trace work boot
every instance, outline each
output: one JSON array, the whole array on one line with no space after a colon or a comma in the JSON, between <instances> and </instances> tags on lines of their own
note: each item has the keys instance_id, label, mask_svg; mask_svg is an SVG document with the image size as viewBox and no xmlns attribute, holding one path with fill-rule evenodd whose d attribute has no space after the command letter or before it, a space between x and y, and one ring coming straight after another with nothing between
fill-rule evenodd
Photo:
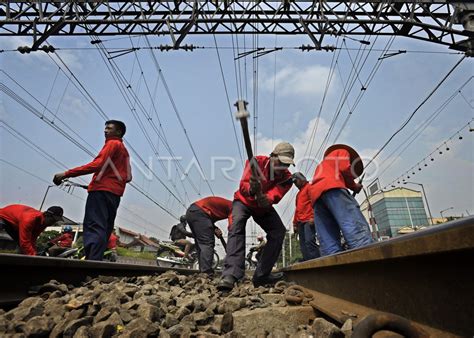
<instances>
[{"instance_id":1,"label":"work boot","mask_svg":"<svg viewBox=\"0 0 474 338\"><path fill-rule=\"evenodd\" d=\"M234 276L230 275L227 275L222 277L217 286L217 289L221 291L228 291L232 290L237 280Z\"/></svg>"},{"instance_id":2,"label":"work boot","mask_svg":"<svg viewBox=\"0 0 474 338\"><path fill-rule=\"evenodd\" d=\"M257 277L253 276L252 280L254 287L256 287L268 285L272 285L281 280L284 278L284 274L282 272L278 272L276 273L270 273L269 275L265 276Z\"/></svg>"}]
</instances>

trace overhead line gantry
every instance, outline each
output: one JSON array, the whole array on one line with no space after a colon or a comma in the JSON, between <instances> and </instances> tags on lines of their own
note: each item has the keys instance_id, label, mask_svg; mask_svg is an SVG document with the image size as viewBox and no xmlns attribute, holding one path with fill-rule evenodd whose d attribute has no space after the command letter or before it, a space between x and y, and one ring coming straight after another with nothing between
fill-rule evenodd
<instances>
[{"instance_id":1,"label":"overhead line gantry","mask_svg":"<svg viewBox=\"0 0 474 338\"><path fill-rule=\"evenodd\" d=\"M187 36L213 34L255 34L308 35L312 49L318 50L336 36L395 35L444 45L472 56L474 48L474 2L466 0L451 1L441 0L418 0L414 1L388 0L363 1L359 0L345 1L326 0L318 1L147 1L140 0L130 1L105 0L97 1L53 1L39 0L35 1L9 0L0 4L0 36L33 36L32 50L36 50L50 36L94 35L99 36L142 34L167 36L171 38L173 48L177 49Z\"/></svg>"}]
</instances>

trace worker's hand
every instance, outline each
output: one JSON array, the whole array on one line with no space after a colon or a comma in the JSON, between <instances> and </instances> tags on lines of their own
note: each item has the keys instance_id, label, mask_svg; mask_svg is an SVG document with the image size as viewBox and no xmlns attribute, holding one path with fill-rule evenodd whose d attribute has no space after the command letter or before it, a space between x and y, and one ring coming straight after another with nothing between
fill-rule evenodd
<instances>
[{"instance_id":1,"label":"worker's hand","mask_svg":"<svg viewBox=\"0 0 474 338\"><path fill-rule=\"evenodd\" d=\"M259 207L264 208L268 208L272 205L271 204L269 200L265 194L259 194L256 196L256 200Z\"/></svg>"},{"instance_id":2,"label":"worker's hand","mask_svg":"<svg viewBox=\"0 0 474 338\"><path fill-rule=\"evenodd\" d=\"M60 185L65 178L65 172L61 172L63 173L58 173L54 175L53 182L56 185Z\"/></svg>"},{"instance_id":3,"label":"worker's hand","mask_svg":"<svg viewBox=\"0 0 474 338\"><path fill-rule=\"evenodd\" d=\"M215 236L219 238L222 237L223 234L220 228L216 227L214 229Z\"/></svg>"},{"instance_id":4,"label":"worker's hand","mask_svg":"<svg viewBox=\"0 0 474 338\"><path fill-rule=\"evenodd\" d=\"M251 195L254 195L261 191L261 184L259 180L252 175L250 178L249 182L250 186L250 191Z\"/></svg>"},{"instance_id":5,"label":"worker's hand","mask_svg":"<svg viewBox=\"0 0 474 338\"><path fill-rule=\"evenodd\" d=\"M355 183L351 190L352 190L356 193L359 193L362 189L363 185L359 183Z\"/></svg>"}]
</instances>

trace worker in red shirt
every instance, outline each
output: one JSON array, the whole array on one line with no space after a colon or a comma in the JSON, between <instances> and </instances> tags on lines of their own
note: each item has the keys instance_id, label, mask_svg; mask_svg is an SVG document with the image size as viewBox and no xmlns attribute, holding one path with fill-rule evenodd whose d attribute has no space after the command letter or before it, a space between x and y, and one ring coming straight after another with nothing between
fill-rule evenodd
<instances>
[{"instance_id":1,"label":"worker in red shirt","mask_svg":"<svg viewBox=\"0 0 474 338\"><path fill-rule=\"evenodd\" d=\"M48 249L50 256L57 256L59 255L68 249L72 247L73 239L74 239L73 230L71 226L70 225L66 225L63 229L63 233L59 236L49 241L49 243L53 245Z\"/></svg>"},{"instance_id":2,"label":"worker in red shirt","mask_svg":"<svg viewBox=\"0 0 474 338\"><path fill-rule=\"evenodd\" d=\"M328 148L325 152L323 161L317 166L310 189L310 196L314 211L314 216L322 257L342 251L341 240L341 232L350 249L356 248L367 245L373 242L368 223L365 219L356 200L348 191L349 189L357 193L362 189L362 185L354 181L364 171L362 160L356 151L348 145L336 144Z\"/></svg>"},{"instance_id":3,"label":"worker in red shirt","mask_svg":"<svg viewBox=\"0 0 474 338\"><path fill-rule=\"evenodd\" d=\"M111 255L109 260L112 262L116 262L117 260L118 255L117 252L117 246L120 241L119 240L119 236L117 236L114 229L111 234L108 240L107 246L107 250L109 250L111 251Z\"/></svg>"},{"instance_id":4,"label":"worker in red shirt","mask_svg":"<svg viewBox=\"0 0 474 338\"><path fill-rule=\"evenodd\" d=\"M32 256L36 255L36 241L39 235L44 231L46 227L51 226L57 222L63 220L63 209L58 206L53 206L42 212L26 205L14 204L0 209L0 228L6 231L13 240L19 245L20 251L23 254Z\"/></svg>"},{"instance_id":5,"label":"worker in red shirt","mask_svg":"<svg viewBox=\"0 0 474 338\"><path fill-rule=\"evenodd\" d=\"M298 233L299 242L302 255L304 261L320 257L319 248L316 242L316 235L313 212L309 191L310 186L305 176L300 172L292 174L293 182L299 190L296 196L295 204L296 204L293 222L294 232Z\"/></svg>"},{"instance_id":6,"label":"worker in red shirt","mask_svg":"<svg viewBox=\"0 0 474 338\"><path fill-rule=\"evenodd\" d=\"M67 178L80 176L90 174L94 174L88 188L88 197L86 203L84 220L83 225L83 236L86 259L101 261L107 246L107 242L114 227L114 223L118 207L126 185L132 179L129 154L123 143L122 139L126 131L126 127L123 122L115 120L110 120L105 123L105 144L95 159L91 162L85 165L55 175L53 181L57 185Z\"/></svg>"},{"instance_id":7,"label":"worker in red shirt","mask_svg":"<svg viewBox=\"0 0 474 338\"><path fill-rule=\"evenodd\" d=\"M119 241L119 237L116 234L114 229L109 238L107 245L107 249L114 250L116 250L117 246L117 242Z\"/></svg>"},{"instance_id":8,"label":"worker in red shirt","mask_svg":"<svg viewBox=\"0 0 474 338\"><path fill-rule=\"evenodd\" d=\"M227 251L222 278L218 284L220 290L231 290L236 282L244 276L245 258L245 229L247 221L250 217L265 231L268 242L265 246L253 276L253 283L256 287L261 285L272 284L283 278L283 273L271 273L273 266L277 260L281 251L286 229L272 205L277 204L292 186L291 174L288 170L289 166L294 163L294 148L290 143L282 142L277 145L269 156L257 156L252 159L255 169L253 173L247 160L239 188L235 193L232 210L233 222L228 236Z\"/></svg>"},{"instance_id":9,"label":"worker in red shirt","mask_svg":"<svg viewBox=\"0 0 474 338\"><path fill-rule=\"evenodd\" d=\"M198 255L199 271L211 275L213 274L213 261L215 242L215 236L219 238L222 237L222 232L214 223L221 220L228 219L228 223L232 224L232 201L219 197L207 197L194 202L187 210L186 215L186 219L195 240L196 250Z\"/></svg>"}]
</instances>

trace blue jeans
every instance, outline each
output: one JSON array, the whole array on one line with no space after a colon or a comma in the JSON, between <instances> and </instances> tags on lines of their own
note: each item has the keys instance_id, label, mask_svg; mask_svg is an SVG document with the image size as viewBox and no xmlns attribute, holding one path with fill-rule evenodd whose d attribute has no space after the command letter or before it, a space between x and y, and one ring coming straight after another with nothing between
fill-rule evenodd
<instances>
[{"instance_id":1,"label":"blue jeans","mask_svg":"<svg viewBox=\"0 0 474 338\"><path fill-rule=\"evenodd\" d=\"M341 231L350 249L361 247L372 243L373 241L368 224L361 212L358 204L354 197L345 189L333 189L323 193L319 199L314 203L314 214L320 246L320 251L322 256L328 255L343 251L341 244Z\"/></svg>"},{"instance_id":2,"label":"blue jeans","mask_svg":"<svg viewBox=\"0 0 474 338\"><path fill-rule=\"evenodd\" d=\"M303 256L303 260L305 261L316 258L320 257L319 247L316 243L316 235L315 228L314 224L307 222L298 222L298 232L300 247Z\"/></svg>"}]
</instances>

